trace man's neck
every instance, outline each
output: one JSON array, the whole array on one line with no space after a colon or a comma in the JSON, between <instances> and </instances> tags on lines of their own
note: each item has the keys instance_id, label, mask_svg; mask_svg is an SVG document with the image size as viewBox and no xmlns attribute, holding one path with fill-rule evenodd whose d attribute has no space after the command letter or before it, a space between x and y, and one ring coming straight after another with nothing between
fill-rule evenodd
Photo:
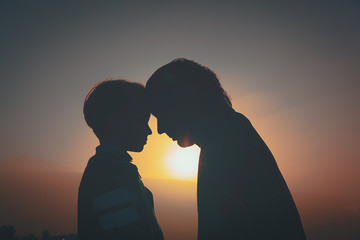
<instances>
[{"instance_id":1,"label":"man's neck","mask_svg":"<svg viewBox=\"0 0 360 240\"><path fill-rule=\"evenodd\" d=\"M201 123L197 124L195 135L195 142L200 148L215 144L216 144L218 138L223 135L229 125L230 121L235 118L236 112L232 109L211 113L206 116L202 119Z\"/></svg>"}]
</instances>

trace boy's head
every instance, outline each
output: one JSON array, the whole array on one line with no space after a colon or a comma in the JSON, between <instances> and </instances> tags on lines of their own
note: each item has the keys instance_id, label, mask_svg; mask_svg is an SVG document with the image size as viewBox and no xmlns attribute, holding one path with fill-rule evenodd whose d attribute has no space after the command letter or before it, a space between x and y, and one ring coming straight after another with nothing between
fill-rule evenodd
<instances>
[{"instance_id":1,"label":"boy's head","mask_svg":"<svg viewBox=\"0 0 360 240\"><path fill-rule=\"evenodd\" d=\"M121 146L124 150L137 152L142 151L144 145L146 144L147 136L152 134L148 124L150 113L145 96L145 89L143 85L120 79L114 80L106 80L94 85L90 90L85 99L83 110L85 120L89 127L93 129L94 133L98 137L101 144L105 143L117 145Z\"/></svg>"}]
</instances>

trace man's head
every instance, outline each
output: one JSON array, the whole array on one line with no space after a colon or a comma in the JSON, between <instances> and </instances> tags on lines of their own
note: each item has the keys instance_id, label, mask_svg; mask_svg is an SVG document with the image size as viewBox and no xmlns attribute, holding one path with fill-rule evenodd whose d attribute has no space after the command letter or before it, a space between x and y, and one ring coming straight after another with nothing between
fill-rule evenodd
<instances>
[{"instance_id":1,"label":"man's head","mask_svg":"<svg viewBox=\"0 0 360 240\"><path fill-rule=\"evenodd\" d=\"M129 81L119 79L115 80L106 80L93 86L87 95L84 104L83 111L85 120L89 127L92 128L95 134L99 139L101 144L103 142L118 144L127 151L133 151L137 152L141 151L146 143L147 137L151 132L148 123L150 113L145 96L145 88L141 84L129 82Z\"/></svg>"},{"instance_id":2,"label":"man's head","mask_svg":"<svg viewBox=\"0 0 360 240\"><path fill-rule=\"evenodd\" d=\"M230 99L222 87L216 74L208 68L201 65L191 60L180 58L167 64L160 68L151 76L146 85L147 96L150 101L152 114L157 117L158 123L158 131L160 134L165 132L168 136L177 141L180 146L185 147L193 145L196 140L196 133L202 122L210 115L231 107L231 103Z\"/></svg>"}]
</instances>

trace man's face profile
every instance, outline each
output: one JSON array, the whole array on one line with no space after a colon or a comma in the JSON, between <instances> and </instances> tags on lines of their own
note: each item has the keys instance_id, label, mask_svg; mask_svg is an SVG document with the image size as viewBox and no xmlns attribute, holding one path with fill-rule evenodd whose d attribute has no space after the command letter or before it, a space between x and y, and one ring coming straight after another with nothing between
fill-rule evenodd
<instances>
[{"instance_id":1,"label":"man's face profile","mask_svg":"<svg viewBox=\"0 0 360 240\"><path fill-rule=\"evenodd\" d=\"M172 96L167 98L164 96L152 96L152 101L151 106L153 115L157 118L157 126L159 134L165 133L172 139L177 142L179 146L184 147L188 147L193 145L194 141L191 132L191 116L187 115L186 106L181 105L181 99L176 98L177 94L173 94Z\"/></svg>"}]
</instances>

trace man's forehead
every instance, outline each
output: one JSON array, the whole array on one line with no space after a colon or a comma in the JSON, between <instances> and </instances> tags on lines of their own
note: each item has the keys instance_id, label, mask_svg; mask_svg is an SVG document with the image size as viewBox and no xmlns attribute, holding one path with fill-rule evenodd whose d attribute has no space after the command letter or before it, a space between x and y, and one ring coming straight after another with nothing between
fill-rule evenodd
<instances>
[{"instance_id":1,"label":"man's forehead","mask_svg":"<svg viewBox=\"0 0 360 240\"><path fill-rule=\"evenodd\" d=\"M152 113L155 115L157 114L161 114L174 110L175 104L175 102L173 98L167 97L163 95L152 96L151 101L150 108Z\"/></svg>"}]
</instances>

